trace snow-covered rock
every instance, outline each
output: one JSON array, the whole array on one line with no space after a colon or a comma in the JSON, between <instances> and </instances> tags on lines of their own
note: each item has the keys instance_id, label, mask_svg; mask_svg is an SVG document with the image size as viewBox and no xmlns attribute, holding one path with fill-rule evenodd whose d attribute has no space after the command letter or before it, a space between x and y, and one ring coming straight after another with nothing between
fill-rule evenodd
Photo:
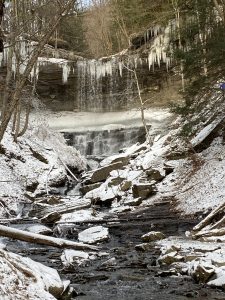
<instances>
[{"instance_id":1,"label":"snow-covered rock","mask_svg":"<svg viewBox=\"0 0 225 300\"><path fill-rule=\"evenodd\" d=\"M28 258L22 257L18 255L11 253L5 251L0 249L0 258L1 262L0 267L1 278L0 285L0 298L10 300L10 299L25 300L24 296L28 299L43 300L52 300L56 299L61 296L63 292L65 287L59 276L57 271L51 268L45 266ZM14 294L16 298L12 298Z\"/></svg>"},{"instance_id":2,"label":"snow-covered rock","mask_svg":"<svg viewBox=\"0 0 225 300\"><path fill-rule=\"evenodd\" d=\"M78 265L78 266L83 264L84 262L88 261L89 257L89 254L85 252L81 251L67 249L65 250L64 250L61 256L61 260L64 266L68 267L69 266L74 264Z\"/></svg>"},{"instance_id":3,"label":"snow-covered rock","mask_svg":"<svg viewBox=\"0 0 225 300\"><path fill-rule=\"evenodd\" d=\"M30 232L39 234L48 235L52 233L52 231L49 227L39 224L36 224L29 226L25 229Z\"/></svg>"},{"instance_id":4,"label":"snow-covered rock","mask_svg":"<svg viewBox=\"0 0 225 300\"><path fill-rule=\"evenodd\" d=\"M141 239L145 242L150 242L160 240L165 238L165 236L162 232L152 231L148 233L147 233L143 235L142 235Z\"/></svg>"},{"instance_id":5,"label":"snow-covered rock","mask_svg":"<svg viewBox=\"0 0 225 300\"><path fill-rule=\"evenodd\" d=\"M88 181L92 182L90 183L95 183L100 182L106 180L109 175L111 171L121 169L124 165L124 163L120 161L117 162L100 168L99 168L90 174L90 178L88 178Z\"/></svg>"},{"instance_id":6,"label":"snow-covered rock","mask_svg":"<svg viewBox=\"0 0 225 300\"><path fill-rule=\"evenodd\" d=\"M81 222L95 220L102 220L105 215L105 214L101 212L96 214L94 210L90 208L91 209L83 209L69 213L63 213L61 217L59 223L62 222L62 223L67 222L72 222L76 223L77 222Z\"/></svg>"},{"instance_id":7,"label":"snow-covered rock","mask_svg":"<svg viewBox=\"0 0 225 300\"><path fill-rule=\"evenodd\" d=\"M79 233L78 236L79 241L84 243L93 244L100 242L102 242L109 239L109 233L108 228L101 226L96 226L87 229Z\"/></svg>"}]
</instances>

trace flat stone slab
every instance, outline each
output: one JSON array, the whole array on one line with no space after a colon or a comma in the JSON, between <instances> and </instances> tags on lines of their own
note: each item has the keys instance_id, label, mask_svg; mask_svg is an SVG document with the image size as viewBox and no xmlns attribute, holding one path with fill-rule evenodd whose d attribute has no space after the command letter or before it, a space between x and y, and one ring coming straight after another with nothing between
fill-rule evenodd
<instances>
[{"instance_id":1,"label":"flat stone slab","mask_svg":"<svg viewBox=\"0 0 225 300\"><path fill-rule=\"evenodd\" d=\"M30 213L31 218L33 216L40 218L44 218L49 215L58 213L57 214L59 215L58 219L63 213L67 213L83 209L88 208L91 206L91 201L88 199L78 197L76 198L64 199L60 204L50 205L49 204L35 203L33 209Z\"/></svg>"},{"instance_id":2,"label":"flat stone slab","mask_svg":"<svg viewBox=\"0 0 225 300\"><path fill-rule=\"evenodd\" d=\"M119 162L113 163L107 166L105 166L94 171L91 175L89 179L89 180L91 183L95 183L100 182L106 180L109 175L111 171L121 169L124 165L124 163L120 161Z\"/></svg>"},{"instance_id":3,"label":"flat stone slab","mask_svg":"<svg viewBox=\"0 0 225 300\"><path fill-rule=\"evenodd\" d=\"M35 225L28 226L26 230L33 233L46 235L50 235L52 232L52 230L46 226L39 224L33 224Z\"/></svg>"},{"instance_id":4,"label":"flat stone slab","mask_svg":"<svg viewBox=\"0 0 225 300\"><path fill-rule=\"evenodd\" d=\"M78 240L81 242L90 244L94 244L100 242L102 242L109 239L109 233L108 228L101 226L94 226L96 227L92 227L83 231L78 234Z\"/></svg>"},{"instance_id":5,"label":"flat stone slab","mask_svg":"<svg viewBox=\"0 0 225 300\"><path fill-rule=\"evenodd\" d=\"M155 194L156 193L155 188L155 184L153 183L138 183L133 185L132 190L134 198L137 198L142 197L140 198L145 199L150 196Z\"/></svg>"},{"instance_id":6,"label":"flat stone slab","mask_svg":"<svg viewBox=\"0 0 225 300\"><path fill-rule=\"evenodd\" d=\"M85 185L80 188L80 192L84 195L89 192L95 189L100 187L101 183L93 183L95 184Z\"/></svg>"}]
</instances>

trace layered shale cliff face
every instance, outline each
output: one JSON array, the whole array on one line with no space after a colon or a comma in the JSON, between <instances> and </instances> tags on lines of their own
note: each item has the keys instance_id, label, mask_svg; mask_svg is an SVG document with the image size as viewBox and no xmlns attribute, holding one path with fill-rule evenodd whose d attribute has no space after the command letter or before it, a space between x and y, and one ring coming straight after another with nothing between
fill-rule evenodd
<instances>
[{"instance_id":1,"label":"layered shale cliff face","mask_svg":"<svg viewBox=\"0 0 225 300\"><path fill-rule=\"evenodd\" d=\"M133 71L137 71L139 85L144 99L151 105L160 105L160 102L173 100L174 94L173 84L168 79L168 75L171 65L171 57L167 55L170 44L170 36L171 24L165 28L158 26L151 28L145 33L132 38L130 48L116 55L99 59L86 59L60 50L56 51L47 46L31 74L31 80L37 79L37 92L49 109L56 110L82 111L95 112L104 112L126 110L140 106L138 98L137 85ZM20 50L23 60L23 64L19 67L22 74L30 55L36 43L21 41ZM16 70L16 60L14 61L13 70ZM7 53L4 53L3 62L7 57Z\"/></svg>"},{"instance_id":2,"label":"layered shale cliff face","mask_svg":"<svg viewBox=\"0 0 225 300\"><path fill-rule=\"evenodd\" d=\"M87 111L90 112L106 112L126 110L140 106L138 98L137 83L134 76L133 70L137 70L138 80L144 100L148 100L149 104L161 106L161 103L173 100L176 86L176 80L172 83L168 75L167 66L165 62L160 70L154 71L153 66L149 63L149 59L143 55L136 54L127 56L114 56L97 60L79 59L74 62L55 59L49 59L45 64L40 67L37 91L40 96L48 107L54 110Z\"/></svg>"}]
</instances>

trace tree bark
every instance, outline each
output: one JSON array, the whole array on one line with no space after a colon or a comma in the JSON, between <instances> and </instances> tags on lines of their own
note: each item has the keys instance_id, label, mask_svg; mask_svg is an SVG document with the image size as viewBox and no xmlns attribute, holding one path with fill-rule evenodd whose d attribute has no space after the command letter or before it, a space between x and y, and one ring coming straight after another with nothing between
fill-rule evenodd
<instances>
[{"instance_id":1,"label":"tree bark","mask_svg":"<svg viewBox=\"0 0 225 300\"><path fill-rule=\"evenodd\" d=\"M223 9L222 9L217 0L213 0L216 10L217 10L220 17L225 24L225 17Z\"/></svg>"},{"instance_id":2,"label":"tree bark","mask_svg":"<svg viewBox=\"0 0 225 300\"><path fill-rule=\"evenodd\" d=\"M63 248L81 250L98 250L98 247L82 243L75 242L59 238L50 237L39 234L27 232L22 230L17 229L8 227L3 225L0 225L0 236L2 236L10 238L27 242L31 243L40 244L46 245L58 248Z\"/></svg>"}]
</instances>

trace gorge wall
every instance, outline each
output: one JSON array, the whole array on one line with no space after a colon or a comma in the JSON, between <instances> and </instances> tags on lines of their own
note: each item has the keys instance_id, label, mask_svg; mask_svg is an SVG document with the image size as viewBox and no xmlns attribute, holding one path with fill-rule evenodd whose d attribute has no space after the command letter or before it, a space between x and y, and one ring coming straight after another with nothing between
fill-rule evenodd
<instances>
[{"instance_id":1,"label":"gorge wall","mask_svg":"<svg viewBox=\"0 0 225 300\"><path fill-rule=\"evenodd\" d=\"M96 112L101 112L127 110L140 106L138 98L137 82L134 75L135 70L143 99L146 103L146 106L161 106L167 103L181 98L178 94L180 86L180 78L172 68L173 62L169 54L171 24L164 28L157 26L150 29L142 35L137 36L132 39L130 49L125 50L118 54L112 56L99 59L87 59L80 57L66 55L66 59L48 58L42 59L39 64L37 92L48 107L54 110L87 111ZM61 51L54 53L53 57L64 57ZM52 54L51 49L46 55L51 57Z\"/></svg>"},{"instance_id":2,"label":"gorge wall","mask_svg":"<svg viewBox=\"0 0 225 300\"><path fill-rule=\"evenodd\" d=\"M98 60L81 59L73 62L67 62L66 66L60 66L61 62L51 62L51 60L44 65L40 66L37 88L37 92L47 107L53 110L83 111L100 112L127 110L132 108L139 107L137 84L132 70L136 70L143 99L146 101L146 106L162 106L171 101L175 101L180 97L177 92L180 85L178 77L167 70L165 64L159 69L149 69L149 63L146 57L136 55L132 55L127 57L125 64L120 57L114 57Z\"/></svg>"},{"instance_id":3,"label":"gorge wall","mask_svg":"<svg viewBox=\"0 0 225 300\"><path fill-rule=\"evenodd\" d=\"M38 95L48 108L57 111L63 110L72 111L101 112L106 112L126 110L141 106L138 97L137 80L135 80L134 70L137 75L142 97L146 104L145 107L154 106L161 106L165 103L179 99L178 91L179 79L173 69L173 63L170 49L171 45L170 38L172 27L174 26L172 21L167 27L154 26L142 34L133 37L130 48L125 50L118 54L98 59L89 59L81 57L62 49L56 49L46 45L31 72L30 77L30 83L37 82L36 87L36 91ZM15 76L23 74L38 43L22 39L18 41L18 53L12 57L12 70ZM4 54L0 53L0 62L1 70L6 70L8 55L8 47L4 47Z\"/></svg>"}]
</instances>

